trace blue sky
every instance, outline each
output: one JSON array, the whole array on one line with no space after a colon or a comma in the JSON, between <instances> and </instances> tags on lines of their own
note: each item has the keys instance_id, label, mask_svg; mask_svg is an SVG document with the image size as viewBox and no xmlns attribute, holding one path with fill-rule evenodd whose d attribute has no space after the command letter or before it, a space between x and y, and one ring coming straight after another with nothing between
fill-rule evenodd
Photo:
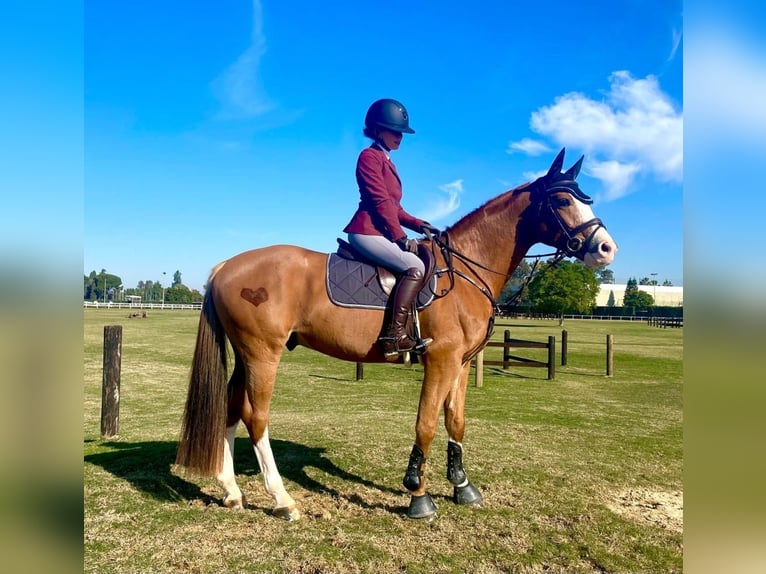
<instances>
[{"instance_id":1,"label":"blue sky","mask_svg":"<svg viewBox=\"0 0 766 574\"><path fill-rule=\"evenodd\" d=\"M378 97L395 97L407 106L416 135L406 137L393 158L404 181L404 208L445 228L483 202L546 171L559 148L567 147L567 166L585 153L580 187L595 198L594 208L621 248L611 268L618 283L656 273L658 280L683 285L683 47L681 2L672 1L510 2L505 1L417 3L395 0L384 3L233 0L224 3L135 0L130 2L86 2L84 13L84 190L83 273L104 269L121 277L126 288L146 279L163 281L179 269L187 286L201 290L212 265L239 252L271 244L290 243L330 252L359 201L354 178L355 157L368 143L360 131L367 106Z\"/></svg>"}]
</instances>

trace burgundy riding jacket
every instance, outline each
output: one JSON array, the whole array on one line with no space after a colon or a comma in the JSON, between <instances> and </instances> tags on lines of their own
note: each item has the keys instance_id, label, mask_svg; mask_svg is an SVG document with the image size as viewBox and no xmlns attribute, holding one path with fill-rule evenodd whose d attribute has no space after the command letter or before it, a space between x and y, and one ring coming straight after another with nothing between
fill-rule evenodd
<instances>
[{"instance_id":1,"label":"burgundy riding jacket","mask_svg":"<svg viewBox=\"0 0 766 574\"><path fill-rule=\"evenodd\" d=\"M360 192L359 207L349 223L343 230L347 233L384 236L392 242L407 236L401 226L420 232L423 224L422 220L413 216L405 211L400 204L402 196L402 185L394 165L383 150L374 144L360 152L356 169L356 177Z\"/></svg>"}]
</instances>

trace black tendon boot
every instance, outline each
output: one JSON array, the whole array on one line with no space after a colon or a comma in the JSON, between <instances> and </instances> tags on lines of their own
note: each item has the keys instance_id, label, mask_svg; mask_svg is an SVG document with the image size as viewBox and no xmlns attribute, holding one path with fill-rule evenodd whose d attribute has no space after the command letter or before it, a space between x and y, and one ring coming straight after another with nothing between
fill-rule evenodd
<instances>
[{"instance_id":1,"label":"black tendon boot","mask_svg":"<svg viewBox=\"0 0 766 574\"><path fill-rule=\"evenodd\" d=\"M394 358L400 353L408 352L425 353L427 345L431 343L431 339L413 339L406 331L406 324L409 313L422 286L424 277L422 272L415 267L409 269L402 275L397 284L393 296L393 304L391 316L391 323L385 335L379 338L384 357L388 359Z\"/></svg>"}]
</instances>

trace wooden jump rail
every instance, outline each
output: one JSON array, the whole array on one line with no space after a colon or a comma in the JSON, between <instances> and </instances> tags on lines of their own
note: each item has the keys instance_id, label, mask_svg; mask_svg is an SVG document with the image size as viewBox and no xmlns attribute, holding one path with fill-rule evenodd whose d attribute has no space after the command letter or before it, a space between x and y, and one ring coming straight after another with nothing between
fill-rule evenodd
<instances>
[{"instance_id":1,"label":"wooden jump rail","mask_svg":"<svg viewBox=\"0 0 766 574\"><path fill-rule=\"evenodd\" d=\"M484 350L480 351L476 358L476 373L475 386L480 388L483 384L483 365L489 365L501 366L504 370L512 366L517 367L548 368L548 380L553 380L555 376L555 336L549 336L546 343L511 338L510 331L505 329L503 342L488 342L486 347L503 347L503 360L484 360ZM510 354L510 348L543 348L548 350L548 358L546 362L531 359Z\"/></svg>"},{"instance_id":2,"label":"wooden jump rail","mask_svg":"<svg viewBox=\"0 0 766 574\"><path fill-rule=\"evenodd\" d=\"M476 356L475 361L476 375L475 386L480 388L483 384L483 373L484 365L495 365L507 370L510 366L527 367L544 367L548 369L548 380L553 380L555 376L555 356L556 348L554 336L549 336L547 343L538 342L511 338L509 330L505 330L503 342L488 342L486 346L503 348L503 361L495 360L485 361L483 348ZM548 348L548 358L547 362L516 356L510 353L510 348ZM612 377L614 372L614 356L613 335L606 334L606 377ZM568 344L568 330L562 330L561 337L561 366L567 366ZM363 363L356 363L356 381L363 380ZM407 354L404 364L409 366L413 363L418 362L416 355L411 356Z\"/></svg>"}]
</instances>

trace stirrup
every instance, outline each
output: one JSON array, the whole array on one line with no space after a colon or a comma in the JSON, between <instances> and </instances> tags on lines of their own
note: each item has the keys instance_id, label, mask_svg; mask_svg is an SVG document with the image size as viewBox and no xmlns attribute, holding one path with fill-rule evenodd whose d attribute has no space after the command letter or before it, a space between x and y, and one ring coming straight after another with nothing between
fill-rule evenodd
<instances>
[{"instance_id":1,"label":"stirrup","mask_svg":"<svg viewBox=\"0 0 766 574\"><path fill-rule=\"evenodd\" d=\"M421 355L425 354L428 351L427 346L433 342L432 338L429 337L424 339L418 338L414 347L411 352Z\"/></svg>"},{"instance_id":2,"label":"stirrup","mask_svg":"<svg viewBox=\"0 0 766 574\"><path fill-rule=\"evenodd\" d=\"M413 339L408 335L400 338L394 337L379 337L378 340L382 348L383 355L387 359L395 358L400 354L410 352L423 355L427 350L427 346L432 342L432 338L420 339ZM412 341L412 345L406 345L406 348L400 348L400 343L407 340Z\"/></svg>"}]
</instances>

